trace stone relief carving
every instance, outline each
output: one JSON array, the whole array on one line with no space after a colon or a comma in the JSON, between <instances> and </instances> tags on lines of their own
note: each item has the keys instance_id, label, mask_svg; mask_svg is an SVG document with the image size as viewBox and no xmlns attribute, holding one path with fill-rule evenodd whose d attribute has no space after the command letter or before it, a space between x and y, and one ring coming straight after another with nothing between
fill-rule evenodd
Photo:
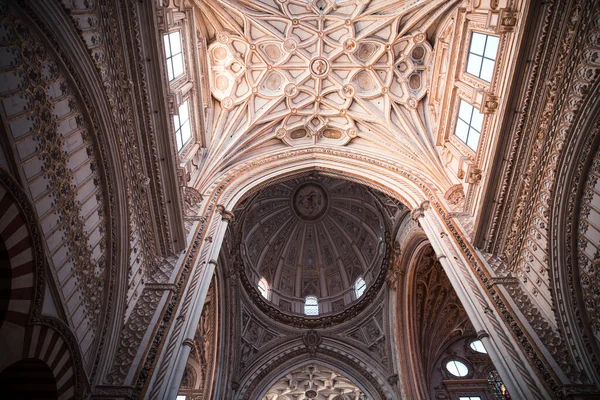
<instances>
[{"instance_id":1,"label":"stone relief carving","mask_svg":"<svg viewBox=\"0 0 600 400\"><path fill-rule=\"evenodd\" d=\"M165 291L145 288L137 302L121 333L120 344L111 370L104 379L105 384L120 386L126 384L126 378L132 365L133 358L142 343L145 334L157 310L158 304L164 292Z\"/></svg>"},{"instance_id":2,"label":"stone relief carving","mask_svg":"<svg viewBox=\"0 0 600 400\"><path fill-rule=\"evenodd\" d=\"M542 282L538 280L540 279L531 280L531 279L529 280L537 284L536 282ZM90 21L90 24L94 25L94 21ZM532 292L534 294L536 293L533 289ZM318 70L316 71L319 71L319 68L322 68L320 67L316 69ZM92 43L94 40L96 39L92 39Z\"/></svg>"},{"instance_id":3,"label":"stone relief carving","mask_svg":"<svg viewBox=\"0 0 600 400\"><path fill-rule=\"evenodd\" d=\"M110 246L106 241L107 233L114 234L114 222L111 218L113 201L105 198L105 190L110 184L110 174L106 171L102 152L98 151L95 134L98 127L90 121L86 105L79 100L79 93L68 72L62 70L61 57L40 38L37 30L31 29L32 22L20 15L21 10L11 7L5 2L0 2L0 42L4 56L0 73L4 77L0 86L0 96L4 105L3 123L8 142L13 149L22 184L27 187L37 213L53 273L59 285L61 299L70 317L68 322L80 341L81 351L86 354L85 367L92 367L96 349L90 349L98 332L104 303L110 296L109 290L103 290L107 274L113 261Z\"/></svg>"},{"instance_id":4,"label":"stone relief carving","mask_svg":"<svg viewBox=\"0 0 600 400\"><path fill-rule=\"evenodd\" d=\"M271 130L273 136L291 146L320 142L344 145L365 130L356 124L369 114L383 127L386 122L405 119L398 106L414 108L425 93L427 76L426 71L431 50L424 34L407 35L398 41L397 36L402 10L376 17L367 12L363 15L364 4L338 8L331 5L302 7L304 3L293 1L282 3L277 11L264 4L241 1L230 4L238 9L244 21L242 35L222 31L208 49L211 62L211 92L225 111L235 110L239 107L245 108L248 115L247 127L259 125L267 120L279 120Z\"/></svg>"},{"instance_id":5,"label":"stone relief carving","mask_svg":"<svg viewBox=\"0 0 600 400\"><path fill-rule=\"evenodd\" d=\"M338 372L316 364L311 364L292 371L291 371L271 386L265 395L261 400L288 400L300 398L322 400L349 400L353 399L364 398L364 393L350 380Z\"/></svg>"},{"instance_id":6,"label":"stone relief carving","mask_svg":"<svg viewBox=\"0 0 600 400\"><path fill-rule=\"evenodd\" d=\"M552 199L556 190L557 170L561 159L573 157L565 154L566 144L575 141L577 115L583 112L587 96L597 79L598 64L587 57L600 47L598 40L598 15L579 1L569 6L565 3L554 2L546 17L542 43L536 55L534 71L528 87L524 110L515 133L507 162L508 168L502 178L496 207L493 215L486 248L487 252L497 252L505 263L498 264L515 274L520 279L519 287L507 286L520 309L559 365L573 383L587 382L588 377L577 366L572 354L577 352L567 334L557 329L557 311L563 308L563 300L552 296L552 287L560 283L551 281L549 270L550 253L555 250L549 248L549 239L554 228L550 219L553 209ZM563 28L559 23L551 23L550 17L553 13L568 14L572 17L564 22L564 35L559 34ZM542 53L546 46L553 48L557 51L544 57ZM526 158L520 149L531 149L532 153ZM544 90L534 88L537 82L545 83ZM528 118L535 113L531 110L539 110L540 118ZM568 52L576 43L578 48L573 55ZM571 348L567 350L565 344L571 342ZM558 384L551 385L558 391Z\"/></svg>"}]
</instances>

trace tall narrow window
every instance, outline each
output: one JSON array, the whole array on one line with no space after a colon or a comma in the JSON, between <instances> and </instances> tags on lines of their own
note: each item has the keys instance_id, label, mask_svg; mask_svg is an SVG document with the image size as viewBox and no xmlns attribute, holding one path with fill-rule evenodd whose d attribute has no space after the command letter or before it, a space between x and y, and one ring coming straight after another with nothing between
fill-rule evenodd
<instances>
[{"instance_id":1,"label":"tall narrow window","mask_svg":"<svg viewBox=\"0 0 600 400\"><path fill-rule=\"evenodd\" d=\"M491 82L499 41L499 37L490 35L472 32L466 72L487 82Z\"/></svg>"},{"instance_id":2,"label":"tall narrow window","mask_svg":"<svg viewBox=\"0 0 600 400\"><path fill-rule=\"evenodd\" d=\"M174 31L163 36L163 38L167 63L167 69L169 81L172 81L183 74L184 70L183 58L180 31Z\"/></svg>"},{"instance_id":3,"label":"tall narrow window","mask_svg":"<svg viewBox=\"0 0 600 400\"><path fill-rule=\"evenodd\" d=\"M261 295L266 299L268 299L268 284L265 278L263 276L258 283L258 288Z\"/></svg>"},{"instance_id":4,"label":"tall narrow window","mask_svg":"<svg viewBox=\"0 0 600 400\"><path fill-rule=\"evenodd\" d=\"M366 288L366 284L365 280L361 277L359 277L356 281L354 285L354 289L356 298L360 298L363 294Z\"/></svg>"},{"instance_id":5,"label":"tall narrow window","mask_svg":"<svg viewBox=\"0 0 600 400\"><path fill-rule=\"evenodd\" d=\"M174 124L177 148L179 152L183 147L189 140L191 137L191 130L189 118L189 111L188 102L187 100L178 108L178 115L174 115Z\"/></svg>"},{"instance_id":6,"label":"tall narrow window","mask_svg":"<svg viewBox=\"0 0 600 400\"><path fill-rule=\"evenodd\" d=\"M455 135L469 147L476 152L483 123L483 119L484 115L482 114L469 103L461 99L458 114L455 131Z\"/></svg>"},{"instance_id":7,"label":"tall narrow window","mask_svg":"<svg viewBox=\"0 0 600 400\"><path fill-rule=\"evenodd\" d=\"M319 315L319 311L318 300L315 296L308 296L305 298L304 313L305 315L310 316L315 316Z\"/></svg>"}]
</instances>

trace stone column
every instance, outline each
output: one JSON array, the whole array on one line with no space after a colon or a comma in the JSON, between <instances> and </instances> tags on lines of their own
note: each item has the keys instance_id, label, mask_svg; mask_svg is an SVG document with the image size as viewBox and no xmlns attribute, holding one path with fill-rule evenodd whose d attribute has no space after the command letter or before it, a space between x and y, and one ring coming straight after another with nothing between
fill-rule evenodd
<instances>
[{"instance_id":1,"label":"stone column","mask_svg":"<svg viewBox=\"0 0 600 400\"><path fill-rule=\"evenodd\" d=\"M176 398L190 352L197 326L200 320L206 297L214 272L222 242L228 223L233 220L233 213L225 210L223 206L217 205L218 213L214 213L204 236L204 241L198 252L198 256L192 271L190 279L187 283L188 288L178 308L175 320L165 344L161 358L154 373L154 378L145 398L154 399L172 399Z\"/></svg>"},{"instance_id":2,"label":"stone column","mask_svg":"<svg viewBox=\"0 0 600 400\"><path fill-rule=\"evenodd\" d=\"M534 399L544 399L551 398L529 363L525 354L513 337L510 328L498 313L495 305L491 300L485 287L464 255L465 243L459 243L461 235L450 235L442 219L435 210L429 210L429 202L423 202L421 206L413 211L412 217L419 222L426 233L454 289L457 293L473 325L484 344L487 351L513 398ZM480 262L485 264L485 260L479 258ZM477 253L473 252L477 258L481 256ZM471 246L466 242L467 247Z\"/></svg>"}]
</instances>

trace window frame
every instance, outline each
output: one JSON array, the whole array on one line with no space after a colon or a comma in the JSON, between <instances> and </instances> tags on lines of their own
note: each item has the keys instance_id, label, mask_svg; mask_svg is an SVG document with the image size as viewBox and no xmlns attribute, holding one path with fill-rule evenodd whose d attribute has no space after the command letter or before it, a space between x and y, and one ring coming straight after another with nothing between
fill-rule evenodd
<instances>
[{"instance_id":1,"label":"window frame","mask_svg":"<svg viewBox=\"0 0 600 400\"><path fill-rule=\"evenodd\" d=\"M319 316L320 312L319 307L319 302L317 297L312 295L310 295L305 297L304 306L304 315L307 316ZM316 311L312 313L307 312L307 307L315 307ZM315 304L308 304L308 301L314 299Z\"/></svg>"},{"instance_id":2,"label":"window frame","mask_svg":"<svg viewBox=\"0 0 600 400\"><path fill-rule=\"evenodd\" d=\"M356 299L358 299L363 296L366 291L366 282L362 276L361 276L356 279L356 280L354 284L354 294Z\"/></svg>"},{"instance_id":3,"label":"window frame","mask_svg":"<svg viewBox=\"0 0 600 400\"><path fill-rule=\"evenodd\" d=\"M444 362L444 367L449 374L454 377L459 378L465 378L469 375L470 371L469 366L464 362L460 360L453 358ZM454 374L448 367L449 363L454 363L456 368L457 372L459 372L459 368L456 366L456 362L461 364L466 368L466 372L462 375Z\"/></svg>"},{"instance_id":4,"label":"window frame","mask_svg":"<svg viewBox=\"0 0 600 400\"><path fill-rule=\"evenodd\" d=\"M464 72L469 76L483 82L487 85L491 85L495 73L498 56L498 50L500 47L502 36L475 30L470 30L470 37L466 51L466 61L464 65ZM473 52L472 49L473 39L474 35L480 35L485 36L485 40L482 53L481 55ZM497 38L498 41L493 59L486 57L486 51L489 37ZM479 72L477 75L468 71L472 55L481 58L481 62L479 64ZM490 61L493 63L491 70L489 81L481 76L482 74L484 62L485 60Z\"/></svg>"},{"instance_id":5,"label":"window frame","mask_svg":"<svg viewBox=\"0 0 600 400\"><path fill-rule=\"evenodd\" d=\"M481 354L488 354L488 353L482 341L478 339L475 339L469 343L469 348L476 353ZM477 350L476 347L479 347L476 345L475 347L473 346L475 343L479 343L483 349L483 351Z\"/></svg>"},{"instance_id":6,"label":"window frame","mask_svg":"<svg viewBox=\"0 0 600 400\"><path fill-rule=\"evenodd\" d=\"M474 105L467 101L461 97L458 97L459 100L456 109L456 117L454 123L453 135L460 143L473 152L477 152L480 144L481 140L482 133L485 121L485 114L481 113L479 109ZM461 106L464 103L472 108L468 122L466 121L460 116ZM464 141L460 136L457 135L457 130L459 125L459 121L467 125L467 133ZM471 147L468 143L470 135L471 129L478 133L478 137L477 142L475 148ZM473 122L473 116L476 111L481 117L481 125L478 130L470 124Z\"/></svg>"},{"instance_id":7,"label":"window frame","mask_svg":"<svg viewBox=\"0 0 600 400\"><path fill-rule=\"evenodd\" d=\"M190 98L186 98L179 106L177 109L178 113L173 115L173 133L175 137L177 152L181 153L184 148L190 143L191 143L194 136L193 130L192 117L190 110L192 108L189 104L191 100ZM183 141L183 137L181 131L186 122L188 123L189 131L189 136L187 140ZM181 110L182 106L187 106L187 118L182 124L180 119ZM179 144L179 140L181 140L181 147Z\"/></svg>"},{"instance_id":8,"label":"window frame","mask_svg":"<svg viewBox=\"0 0 600 400\"><path fill-rule=\"evenodd\" d=\"M262 296L264 298L267 300L269 300L269 292L270 292L269 288L270 288L266 278L263 277L262 276L257 285L259 292ZM262 289L261 288L261 283L264 287L264 290Z\"/></svg>"},{"instance_id":9,"label":"window frame","mask_svg":"<svg viewBox=\"0 0 600 400\"><path fill-rule=\"evenodd\" d=\"M163 48L165 59L165 63L167 71L167 79L170 85L177 81L186 76L187 69L186 68L186 55L184 37L185 33L183 29L176 29L163 34ZM178 53L174 54L172 52L171 45L171 35L175 35L173 34L178 34L179 38L180 49ZM174 68L173 59L179 55L181 55L181 62L182 70L179 75L175 75ZM168 44L170 56L167 52L167 44ZM171 78L169 73L173 73L173 77Z\"/></svg>"}]
</instances>

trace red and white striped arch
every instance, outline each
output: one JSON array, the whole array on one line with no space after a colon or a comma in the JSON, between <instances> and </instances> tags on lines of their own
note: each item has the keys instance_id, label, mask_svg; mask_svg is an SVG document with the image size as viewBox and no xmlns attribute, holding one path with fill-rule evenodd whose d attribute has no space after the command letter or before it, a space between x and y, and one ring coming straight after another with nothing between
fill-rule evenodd
<instances>
[{"instance_id":1,"label":"red and white striped arch","mask_svg":"<svg viewBox=\"0 0 600 400\"><path fill-rule=\"evenodd\" d=\"M56 380L57 386L58 399L70 399L76 397L75 388L75 370L71 353L68 345L62 335L49 326L36 324L28 328L25 337L25 342L22 355L23 359L36 359L45 362L51 369Z\"/></svg>"},{"instance_id":2,"label":"red and white striped arch","mask_svg":"<svg viewBox=\"0 0 600 400\"><path fill-rule=\"evenodd\" d=\"M0 169L0 237L6 249L2 262L8 264L11 273L10 284L4 286L10 288L9 300L4 311L4 318L0 319L0 342L10 346L3 346L3 354L0 358L0 373L11 365L22 360L39 360L45 363L52 371L57 384L58 399L76 398L78 389L83 390L76 380L77 374L76 362L81 360L74 358L74 347L67 342L69 335L61 330L62 323L57 320L41 315L41 300L46 282L44 278L44 254L33 207L19 185L4 171ZM31 319L35 315L36 324Z\"/></svg>"},{"instance_id":3,"label":"red and white striped arch","mask_svg":"<svg viewBox=\"0 0 600 400\"><path fill-rule=\"evenodd\" d=\"M6 187L0 185L0 236L7 250L8 260L11 270L10 299L4 320L0 322L0 335L5 324L13 324L19 326L25 326L31 311L31 305L34 295L34 285L35 281L34 270L34 256L30 234L27 222L17 201L8 191Z\"/></svg>"}]
</instances>

